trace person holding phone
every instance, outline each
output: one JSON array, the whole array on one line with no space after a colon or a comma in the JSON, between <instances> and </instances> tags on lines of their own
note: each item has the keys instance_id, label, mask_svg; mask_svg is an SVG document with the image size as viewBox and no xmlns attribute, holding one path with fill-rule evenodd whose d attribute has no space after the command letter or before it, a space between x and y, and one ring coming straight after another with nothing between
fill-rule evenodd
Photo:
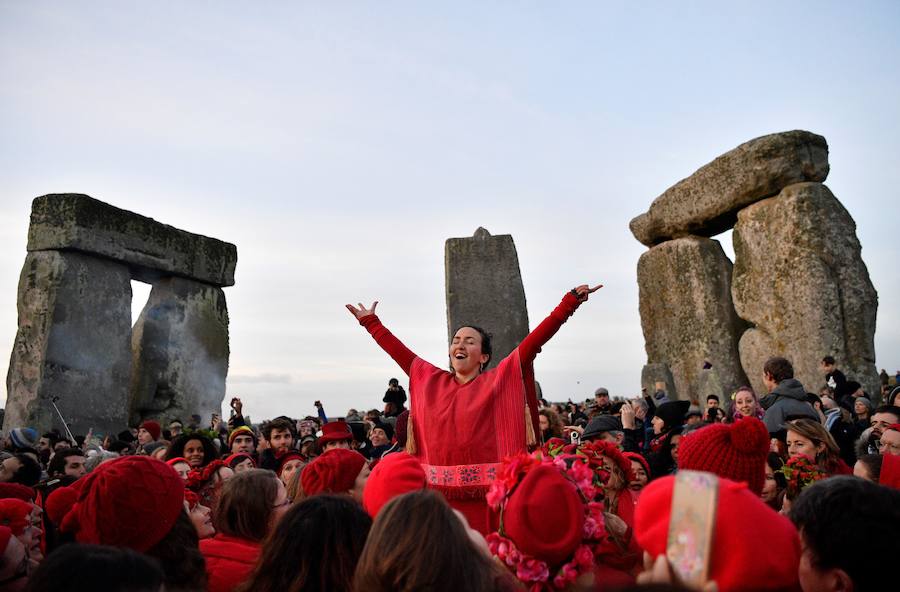
<instances>
[{"instance_id":1,"label":"person holding phone","mask_svg":"<svg viewBox=\"0 0 900 592\"><path fill-rule=\"evenodd\" d=\"M451 504L465 515L472 527L483 533L491 532L485 496L502 458L539 445L541 432L538 420L538 405L532 364L541 347L551 338L582 303L603 286L580 285L566 294L556 309L503 360L495 368L487 369L492 354L491 335L480 327L462 326L454 334L449 347L450 371L443 370L419 358L384 327L375 313L377 301L368 307L345 306L410 378L410 411L407 438L408 449L422 464L431 487L442 492ZM454 429L454 439L447 438L447 429Z\"/></svg>"}]
</instances>

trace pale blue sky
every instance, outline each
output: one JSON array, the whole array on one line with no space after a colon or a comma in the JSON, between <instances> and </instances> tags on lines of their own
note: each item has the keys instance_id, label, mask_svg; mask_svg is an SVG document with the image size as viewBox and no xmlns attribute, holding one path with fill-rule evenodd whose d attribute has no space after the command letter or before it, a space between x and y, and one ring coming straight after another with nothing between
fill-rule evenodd
<instances>
[{"instance_id":1,"label":"pale blue sky","mask_svg":"<svg viewBox=\"0 0 900 592\"><path fill-rule=\"evenodd\" d=\"M564 327L539 357L535 368L549 398L585 397L602 384L617 394L635 394L645 357L637 307L636 261L644 249L628 232L627 223L665 189L721 153L762 134L800 128L825 135L831 148L829 186L856 219L864 257L880 298L876 344L879 368L900 368L900 274L896 271L900 137L900 6L895 2L757 2L734 8L719 2L639 3L437 3L23 2L1 0L0 16L0 358L7 359L16 329L15 300L32 197L53 192L81 192L182 228L234 242L240 251L236 286L227 290L233 340L228 395L242 395L252 416L307 414L318 397L337 415L350 406L378 407L388 378L401 373L342 308L345 302L380 300L380 316L415 352L438 364L445 359L446 335L443 286L443 240L471 234L478 226L513 235L518 249L533 327L575 283L602 282L607 286Z\"/></svg>"}]
</instances>

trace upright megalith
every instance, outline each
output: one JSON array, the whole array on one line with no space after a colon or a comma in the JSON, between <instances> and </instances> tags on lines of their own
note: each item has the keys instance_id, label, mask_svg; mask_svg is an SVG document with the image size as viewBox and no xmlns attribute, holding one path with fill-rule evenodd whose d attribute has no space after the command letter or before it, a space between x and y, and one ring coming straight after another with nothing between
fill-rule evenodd
<instances>
[{"instance_id":1,"label":"upright megalith","mask_svg":"<svg viewBox=\"0 0 900 592\"><path fill-rule=\"evenodd\" d=\"M669 369L674 380L674 390L668 393L670 397L697 400L709 395L733 390L747 381L739 361L738 342L746 326L736 315L731 302L731 285L732 265L717 240L691 236L668 241L650 249L640 257L638 264L639 306L649 366ZM703 369L709 363L716 369L714 384L710 384L709 373Z\"/></svg>"},{"instance_id":2,"label":"upright megalith","mask_svg":"<svg viewBox=\"0 0 900 592\"><path fill-rule=\"evenodd\" d=\"M492 334L493 354L489 367L493 367L513 350L528 333L529 329L525 296L516 249L511 235L492 236L485 228L478 228L472 237L447 239L445 246L446 300L447 308L448 332L450 339L457 329L464 325L473 325L481 327Z\"/></svg>"},{"instance_id":3,"label":"upright megalith","mask_svg":"<svg viewBox=\"0 0 900 592\"><path fill-rule=\"evenodd\" d=\"M224 292L219 288L182 278L172 277L154 283L148 301L134 327L132 338L133 370L131 380L131 421L135 424L147 416L167 420L187 417L194 412L205 416L219 409L224 396L229 354L228 335L228 318Z\"/></svg>"},{"instance_id":4,"label":"upright megalith","mask_svg":"<svg viewBox=\"0 0 900 592\"><path fill-rule=\"evenodd\" d=\"M737 313L753 325L740 341L741 360L756 389L762 388L761 366L770 355L781 355L793 361L796 377L811 391L817 391L824 381L817 365L824 355L833 355L845 374L861 383L871 395L877 393L879 383L875 367L874 337L877 305L877 295L861 256L861 247L855 233L855 224L851 216L826 186L816 183L803 183L787 186L777 196L757 203L741 211L733 235L736 259L732 292Z\"/></svg>"},{"instance_id":5,"label":"upright megalith","mask_svg":"<svg viewBox=\"0 0 900 592\"><path fill-rule=\"evenodd\" d=\"M7 381L7 402L4 424L6 429L24 426L65 429L51 403L56 398L56 404L74 432L84 434L92 427L96 433L116 433L124 427L127 415L128 383L131 365L130 346L131 324L131 275L126 265L73 252L43 251L28 254L20 276L18 291L18 330L13 347Z\"/></svg>"},{"instance_id":6,"label":"upright megalith","mask_svg":"<svg viewBox=\"0 0 900 592\"><path fill-rule=\"evenodd\" d=\"M182 415L216 409L221 405L228 362L228 322L222 286L233 285L237 257L235 245L187 232L79 194L55 194L36 198L33 203L26 261L21 274L18 297L19 322L7 379L7 410L3 428L28 426L43 430L63 425L51 402L55 401L67 425L79 434L93 427L96 434L122 429L130 418L169 417L168 409L178 409ZM131 279L153 283L153 319L142 318L136 340L131 337ZM146 384L145 374L164 384L171 396L163 408L147 402L146 390L137 389L138 397L132 396L132 384ZM161 399L160 388L152 391L150 399Z\"/></svg>"},{"instance_id":7,"label":"upright megalith","mask_svg":"<svg viewBox=\"0 0 900 592\"><path fill-rule=\"evenodd\" d=\"M651 246L672 238L689 235L713 236L733 227L740 209L761 199L773 196L789 184L806 181L824 181L829 171L827 143L823 137L806 131L797 130L763 136L749 141L720 156L670 188L654 200L647 212L636 217L630 223L631 232L643 244Z\"/></svg>"},{"instance_id":8,"label":"upright megalith","mask_svg":"<svg viewBox=\"0 0 900 592\"><path fill-rule=\"evenodd\" d=\"M686 386L693 398L709 394L727 395L729 390L748 379L757 392L764 392L762 369L766 358L783 355L793 361L796 375L811 392L825 384L817 366L824 355L833 355L848 378L857 380L871 393L877 392L874 343L877 296L862 259L853 219L822 182L829 172L828 147L823 137L804 131L792 131L756 138L715 159L659 196L645 213L632 220L631 229L637 239L650 247L638 264L640 308L649 362L641 381L647 384L650 374L660 375L660 369L670 369L680 396ZM734 270L716 242L693 235L711 236L734 226Z\"/></svg>"}]
</instances>

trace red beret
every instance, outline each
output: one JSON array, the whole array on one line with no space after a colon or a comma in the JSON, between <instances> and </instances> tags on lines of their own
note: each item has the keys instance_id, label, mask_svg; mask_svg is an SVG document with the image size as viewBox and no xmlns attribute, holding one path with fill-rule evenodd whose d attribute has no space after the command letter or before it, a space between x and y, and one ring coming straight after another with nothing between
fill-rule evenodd
<instances>
[{"instance_id":1,"label":"red beret","mask_svg":"<svg viewBox=\"0 0 900 592\"><path fill-rule=\"evenodd\" d=\"M709 472L734 481L747 483L750 490L757 495L761 494L764 485L766 460L769 451L770 441L768 430L762 421L752 417L748 417L731 424L719 423L704 427L683 437L679 446L678 463L679 469Z\"/></svg>"},{"instance_id":2,"label":"red beret","mask_svg":"<svg viewBox=\"0 0 900 592\"><path fill-rule=\"evenodd\" d=\"M776 590L799 589L798 572L801 551L798 534L790 520L773 510L743 484L720 478L709 574L710 579L715 580L720 591L741 590ZM637 505L634 533L639 545L654 558L666 554L675 476L667 476L652 481L642 492Z\"/></svg>"},{"instance_id":3,"label":"red beret","mask_svg":"<svg viewBox=\"0 0 900 592\"><path fill-rule=\"evenodd\" d=\"M582 541L585 518L585 505L573 484L563 476L555 466L541 465L530 470L509 498L503 516L504 530L519 550L547 563L551 568L559 565L575 551Z\"/></svg>"},{"instance_id":4,"label":"red beret","mask_svg":"<svg viewBox=\"0 0 900 592\"><path fill-rule=\"evenodd\" d=\"M0 525L8 527L17 536L21 535L30 523L30 516L34 508L33 504L19 499L9 498L0 500Z\"/></svg>"},{"instance_id":5,"label":"red beret","mask_svg":"<svg viewBox=\"0 0 900 592\"><path fill-rule=\"evenodd\" d=\"M84 478L76 504L62 522L62 530L75 533L77 542L127 547L144 553L159 542L172 528L177 518L184 510L184 483L173 468L162 462L147 456L126 456L103 463Z\"/></svg>"},{"instance_id":6,"label":"red beret","mask_svg":"<svg viewBox=\"0 0 900 592\"><path fill-rule=\"evenodd\" d=\"M320 493L346 493L354 487L355 481L367 461L359 452L341 448L335 448L327 451L305 467L301 475L301 483L304 492L308 497Z\"/></svg>"},{"instance_id":7,"label":"red beret","mask_svg":"<svg viewBox=\"0 0 900 592\"><path fill-rule=\"evenodd\" d=\"M237 466L236 465L246 460L250 460L253 465L253 467L257 467L256 461L249 454L245 453L236 453L229 456L225 459L225 464L229 467L233 469Z\"/></svg>"},{"instance_id":8,"label":"red beret","mask_svg":"<svg viewBox=\"0 0 900 592\"><path fill-rule=\"evenodd\" d=\"M142 423L139 427L144 429L150 433L154 440L159 440L161 433L161 428L160 424L156 421L152 420L147 420Z\"/></svg>"},{"instance_id":9,"label":"red beret","mask_svg":"<svg viewBox=\"0 0 900 592\"><path fill-rule=\"evenodd\" d=\"M394 453L386 456L376 465L369 477L364 491L363 506L367 513L374 519L382 507L395 497L413 491L425 488L427 483L425 472L417 459L406 453Z\"/></svg>"}]
</instances>

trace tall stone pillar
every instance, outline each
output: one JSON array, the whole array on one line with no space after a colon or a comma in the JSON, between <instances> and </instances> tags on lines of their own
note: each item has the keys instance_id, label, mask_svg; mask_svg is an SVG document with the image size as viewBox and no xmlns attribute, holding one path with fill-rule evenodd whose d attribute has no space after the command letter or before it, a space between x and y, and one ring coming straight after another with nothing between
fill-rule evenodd
<instances>
[{"instance_id":1,"label":"tall stone pillar","mask_svg":"<svg viewBox=\"0 0 900 592\"><path fill-rule=\"evenodd\" d=\"M7 403L4 424L6 429L28 426L44 429L55 427L65 434L63 426L50 401L57 397L56 404L73 433L85 434L92 427L95 434L116 433L125 427L128 418L127 397L131 362L129 348L131 329L131 273L126 265L78 253L49 250L28 253L21 273L18 291L18 329L13 348L7 380Z\"/></svg>"},{"instance_id":2,"label":"tall stone pillar","mask_svg":"<svg viewBox=\"0 0 900 592\"><path fill-rule=\"evenodd\" d=\"M851 216L825 185L817 183L798 183L786 187L776 196L751 205L740 211L733 235L736 259L732 292L737 313L754 326L740 340L740 357L754 388L763 393L762 370L765 360L771 356L783 356L792 361L796 377L809 391L817 392L825 381L817 365L824 355L832 355L848 378L860 382L871 397L879 394L879 382L875 366L874 337L877 306L877 295L861 256L861 247L855 233L856 227Z\"/></svg>"},{"instance_id":3,"label":"tall stone pillar","mask_svg":"<svg viewBox=\"0 0 900 592\"><path fill-rule=\"evenodd\" d=\"M146 305L134 327L131 344L133 360L130 414L133 425L150 416L166 422L178 417L185 422L191 414L198 413L206 419L213 411L218 412L224 397L229 355L228 318L224 292L219 288L185 278L169 277L155 282Z\"/></svg>"},{"instance_id":4,"label":"tall stone pillar","mask_svg":"<svg viewBox=\"0 0 900 592\"><path fill-rule=\"evenodd\" d=\"M472 237L447 239L445 246L446 301L447 306L448 336L450 340L458 328L465 325L479 326L492 335L493 353L489 367L493 367L514 349L528 333L529 329L525 296L516 249L512 237L508 235L492 236L485 228L478 228Z\"/></svg>"},{"instance_id":5,"label":"tall stone pillar","mask_svg":"<svg viewBox=\"0 0 900 592\"><path fill-rule=\"evenodd\" d=\"M663 242L644 253L639 259L638 274L640 313L649 365L664 365L671 371L675 384L675 392L668 395L693 400L704 399L707 395L733 391L747 381L739 362L738 341L746 325L735 314L731 301L731 283L732 265L717 241L702 237L690 236ZM709 384L708 372L703 372L706 361L712 364L719 384Z\"/></svg>"}]
</instances>

